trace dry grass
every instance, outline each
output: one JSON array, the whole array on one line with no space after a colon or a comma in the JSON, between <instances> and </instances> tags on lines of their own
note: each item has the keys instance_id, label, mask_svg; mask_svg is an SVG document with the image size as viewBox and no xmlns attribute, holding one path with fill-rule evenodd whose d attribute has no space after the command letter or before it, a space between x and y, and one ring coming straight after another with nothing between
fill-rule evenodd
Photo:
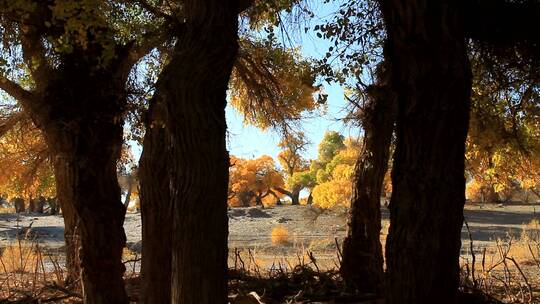
<instances>
[{"instance_id":1,"label":"dry grass","mask_svg":"<svg viewBox=\"0 0 540 304\"><path fill-rule=\"evenodd\" d=\"M1 206L0 209L0 213L5 213L14 214L16 212L14 207L9 207Z\"/></svg>"},{"instance_id":2,"label":"dry grass","mask_svg":"<svg viewBox=\"0 0 540 304\"><path fill-rule=\"evenodd\" d=\"M80 295L75 291L74 286L68 286L64 285L65 275L65 271L59 260L59 254L47 254L36 239L29 237L31 229L30 227L21 228L16 240L3 248L0 255L0 303L44 303L48 302L57 303L75 303L75 299L79 299Z\"/></svg>"},{"instance_id":3,"label":"dry grass","mask_svg":"<svg viewBox=\"0 0 540 304\"><path fill-rule=\"evenodd\" d=\"M40 257L39 247L36 247L34 243L26 240L23 240L6 246L3 250L0 256L0 265L4 273L24 273L32 271L35 269L35 265L39 262Z\"/></svg>"},{"instance_id":4,"label":"dry grass","mask_svg":"<svg viewBox=\"0 0 540 304\"><path fill-rule=\"evenodd\" d=\"M462 285L465 290L479 290L488 295L493 299L497 299L505 303L540 303L540 232L540 223L537 219L522 225L522 233L518 239L514 239L510 234L504 239L498 239L494 245L482 249L481 255L471 250L471 255L462 266ZM474 248L472 238L469 245Z\"/></svg>"},{"instance_id":5,"label":"dry grass","mask_svg":"<svg viewBox=\"0 0 540 304\"><path fill-rule=\"evenodd\" d=\"M277 245L283 245L290 244L289 233L287 228L283 226L277 226L272 229L271 234L271 240L272 244Z\"/></svg>"}]
</instances>

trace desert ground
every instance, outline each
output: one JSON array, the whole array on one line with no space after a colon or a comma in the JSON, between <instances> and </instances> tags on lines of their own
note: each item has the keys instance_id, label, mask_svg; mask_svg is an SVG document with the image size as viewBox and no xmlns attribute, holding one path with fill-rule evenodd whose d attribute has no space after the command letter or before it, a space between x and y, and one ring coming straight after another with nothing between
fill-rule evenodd
<instances>
[{"instance_id":1,"label":"desert ground","mask_svg":"<svg viewBox=\"0 0 540 304\"><path fill-rule=\"evenodd\" d=\"M306 252L312 252L325 267L332 267L337 259L336 243L341 243L346 231L346 209L324 210L309 206L292 206L286 205L262 209L258 207L242 208L233 208L229 210L229 244L231 255L235 252L248 252L257 258L257 262L266 267L273 264L277 260L289 265L302 258ZM523 227L538 216L536 212L540 205L513 203L515 204L497 205L467 204L464 214L474 241L474 252L479 253L485 248L494 247L498 239L506 240L510 237L519 238ZM4 247L15 242L18 238L30 238L36 241L50 252L61 252L63 244L63 220L61 215L11 214L0 214L0 246ZM128 213L124 225L127 238L127 246L134 254L141 253L141 222L139 213ZM467 259L470 255L470 246L469 233L464 224L462 232L462 258ZM380 238L384 241L389 224L388 209L382 207L383 229ZM272 231L277 227L286 232L272 240ZM230 263L234 263L233 256Z\"/></svg>"}]
</instances>

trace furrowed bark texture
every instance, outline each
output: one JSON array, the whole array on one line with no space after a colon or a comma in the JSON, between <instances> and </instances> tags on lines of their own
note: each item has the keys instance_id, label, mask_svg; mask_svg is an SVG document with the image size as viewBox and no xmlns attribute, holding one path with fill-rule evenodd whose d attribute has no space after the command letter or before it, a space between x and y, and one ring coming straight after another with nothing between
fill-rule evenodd
<instances>
[{"instance_id":1,"label":"furrowed bark texture","mask_svg":"<svg viewBox=\"0 0 540 304\"><path fill-rule=\"evenodd\" d=\"M387 303L456 303L459 280L459 263L460 239L465 198L464 155L469 116L471 84L471 73L466 51L466 44L457 2L448 0L431 1L425 0L380 0L388 36L384 54L391 67L391 87L397 97L398 109L396 132L397 140L392 173L393 192L390 204L390 229L386 247L387 283Z\"/></svg>"},{"instance_id":2,"label":"furrowed bark texture","mask_svg":"<svg viewBox=\"0 0 540 304\"><path fill-rule=\"evenodd\" d=\"M340 271L348 287L362 293L374 293L378 294L382 293L384 279L382 246L380 241L381 221L380 201L383 182L388 166L391 141L394 128L396 101L385 83L370 86L368 93L370 97L369 103L364 110L362 121L364 132L364 145L356 166L354 191L349 214L347 234L343 244L343 256Z\"/></svg>"},{"instance_id":3,"label":"furrowed bark texture","mask_svg":"<svg viewBox=\"0 0 540 304\"><path fill-rule=\"evenodd\" d=\"M224 2L216 0L200 1L185 1L186 29L179 37L168 68L162 75L163 92L167 110L167 127L170 131L171 177L171 197L174 208L173 217L172 287L172 303L185 303L214 304L227 303L227 244L228 228L227 205L229 157L226 148L226 124L225 117L226 93L231 72L238 49L238 9L236 1Z\"/></svg>"},{"instance_id":4,"label":"furrowed bark texture","mask_svg":"<svg viewBox=\"0 0 540 304\"><path fill-rule=\"evenodd\" d=\"M124 91L125 78L112 75L108 71L84 70L84 64L79 63L71 65L63 65L59 74L52 75L42 97L41 107L32 109L32 116L42 131L52 154L59 202L62 208L66 225L67 262L70 280L78 278L77 258L80 260L80 275L85 303L128 303L123 283L123 275L125 268L121 261L122 253L126 241L123 226L125 210L121 201L120 190L117 179L117 161L120 155L122 143L122 109L126 97Z\"/></svg>"},{"instance_id":5,"label":"furrowed bark texture","mask_svg":"<svg viewBox=\"0 0 540 304\"><path fill-rule=\"evenodd\" d=\"M162 104L156 100L161 100L161 92L158 88L151 102L150 110L147 115L146 131L143 146L143 150L140 161L139 177L141 185L140 194L142 225L142 237L143 241L141 275L142 279L141 302L149 304L158 303L171 303L171 290L172 228L172 207L169 190L168 153L167 134L164 125L164 118L165 112Z\"/></svg>"}]
</instances>

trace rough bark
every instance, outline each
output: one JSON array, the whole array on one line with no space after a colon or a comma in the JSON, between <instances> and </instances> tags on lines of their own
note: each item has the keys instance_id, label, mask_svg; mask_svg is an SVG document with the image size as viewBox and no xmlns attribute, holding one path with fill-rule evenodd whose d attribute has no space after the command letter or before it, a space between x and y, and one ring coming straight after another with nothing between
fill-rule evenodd
<instances>
[{"instance_id":1,"label":"rough bark","mask_svg":"<svg viewBox=\"0 0 540 304\"><path fill-rule=\"evenodd\" d=\"M59 160L53 163L55 174L57 193L57 197L58 203L61 207L62 211L62 216L64 220L64 231L65 249L67 274L64 282L66 285L70 285L76 282L80 277L80 263L78 251L79 251L80 243L78 231L78 219L73 205L71 199L74 195L73 191L68 180L62 176L56 177L57 173L56 172L62 173L68 170L67 165Z\"/></svg>"},{"instance_id":2,"label":"rough bark","mask_svg":"<svg viewBox=\"0 0 540 304\"><path fill-rule=\"evenodd\" d=\"M353 196L349 213L347 234L343 244L343 256L340 271L348 287L358 292L380 294L383 289L383 254L380 240L381 220L380 202L384 177L388 168L389 154L395 119L396 102L383 79L379 84L372 85L367 92L370 96L369 104L363 109L362 125L364 132L364 140L363 149L356 164Z\"/></svg>"},{"instance_id":3,"label":"rough bark","mask_svg":"<svg viewBox=\"0 0 540 304\"><path fill-rule=\"evenodd\" d=\"M22 20L36 20L32 23L21 22L20 36L22 56L35 84L30 92L3 76L0 87L15 98L30 116L35 124L43 133L50 151L56 177L58 197L66 222L66 233L77 236L81 245L70 246L76 250L68 251L68 256L79 248L84 303L128 303L123 284L124 267L121 261L122 250L125 244L123 225L125 210L122 204L116 173L116 164L121 151L123 113L127 100L125 88L129 73L133 65L154 47L164 42L167 36L150 33L138 43L133 41L123 44L116 39L116 31L104 24L96 27L89 26L84 34L98 39L88 39L84 45L77 43L71 44L70 52L54 52L54 64L49 60L50 48L47 42L58 38L64 31L63 24L44 19L51 17L48 2L36 1L30 16L25 15ZM55 26L44 26L49 22Z\"/></svg>"},{"instance_id":4,"label":"rough bark","mask_svg":"<svg viewBox=\"0 0 540 304\"><path fill-rule=\"evenodd\" d=\"M161 98L161 91L157 90L151 102L150 110L147 114L146 131L143 144L143 151L141 156L139 169L141 213L142 221L142 264L141 269L142 285L140 301L147 304L160 303L170 303L171 296L172 224L172 206L170 197L168 168L169 164L167 160L168 151L167 136L164 126L165 111L158 102Z\"/></svg>"},{"instance_id":5,"label":"rough bark","mask_svg":"<svg viewBox=\"0 0 540 304\"><path fill-rule=\"evenodd\" d=\"M128 303L123 284L123 275L125 268L121 261L125 240L123 222L125 213L121 199L116 170L123 139L121 115L125 98L123 78L104 70L95 70L92 65L87 66L83 63L75 60L70 64L64 63L58 74L51 76L42 96L41 107L31 109L32 117L37 126L42 130L52 157L59 203L62 208L65 223L66 251L68 271L68 280L75 281L80 276L85 303ZM76 266L80 260L80 269Z\"/></svg>"},{"instance_id":6,"label":"rough bark","mask_svg":"<svg viewBox=\"0 0 540 304\"><path fill-rule=\"evenodd\" d=\"M227 87L238 48L238 9L236 1L225 2L216 0L200 1L184 1L186 21L185 30L179 37L169 65L161 76L162 82L157 84L168 94L164 97L167 107L167 127L170 131L171 177L171 196L174 208L173 220L172 289L172 303L185 303L214 304L227 303L227 243L228 229L227 206L229 158L226 148L226 129L225 112Z\"/></svg>"},{"instance_id":7,"label":"rough bark","mask_svg":"<svg viewBox=\"0 0 540 304\"><path fill-rule=\"evenodd\" d=\"M391 89L397 95L398 109L396 132L396 145L392 175L393 190L390 206L390 228L386 246L387 283L386 304L426 303L456 303L459 280L459 255L461 244L460 239L465 198L464 155L469 116L471 83L471 73L467 55L461 17L457 6L460 2L445 0L436 1L420 0L399 1L395 0L380 0L388 37L384 56L392 67L391 80Z\"/></svg>"},{"instance_id":8,"label":"rough bark","mask_svg":"<svg viewBox=\"0 0 540 304\"><path fill-rule=\"evenodd\" d=\"M84 123L77 121L79 125L75 128L61 132L48 131L46 137L60 149L55 151L54 167L58 197L61 205L66 226L65 234L69 273L73 278L77 277L77 258L80 259L80 272L85 303L128 303L123 283L123 275L125 268L121 261L123 249L126 241L123 228L124 210L120 197L120 190L116 176L116 165L122 142L122 127L117 123L106 124L97 127L93 121Z\"/></svg>"}]
</instances>

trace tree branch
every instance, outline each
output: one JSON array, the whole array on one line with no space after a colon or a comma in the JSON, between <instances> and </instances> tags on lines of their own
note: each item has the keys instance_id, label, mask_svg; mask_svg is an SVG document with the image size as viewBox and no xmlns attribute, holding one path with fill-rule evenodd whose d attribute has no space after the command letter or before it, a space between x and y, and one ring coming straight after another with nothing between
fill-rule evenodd
<instances>
[{"instance_id":1,"label":"tree branch","mask_svg":"<svg viewBox=\"0 0 540 304\"><path fill-rule=\"evenodd\" d=\"M33 94L29 91L28 91L23 88L18 84L2 75L0 75L0 89L8 94L19 102L23 104L28 104L33 103L35 99Z\"/></svg>"},{"instance_id":2,"label":"tree branch","mask_svg":"<svg viewBox=\"0 0 540 304\"><path fill-rule=\"evenodd\" d=\"M36 84L38 92L39 90L47 85L51 70L47 60L45 48L41 40L41 36L36 28L31 26L23 26L21 32L21 41L23 52L23 58L31 73L34 81Z\"/></svg>"}]
</instances>

